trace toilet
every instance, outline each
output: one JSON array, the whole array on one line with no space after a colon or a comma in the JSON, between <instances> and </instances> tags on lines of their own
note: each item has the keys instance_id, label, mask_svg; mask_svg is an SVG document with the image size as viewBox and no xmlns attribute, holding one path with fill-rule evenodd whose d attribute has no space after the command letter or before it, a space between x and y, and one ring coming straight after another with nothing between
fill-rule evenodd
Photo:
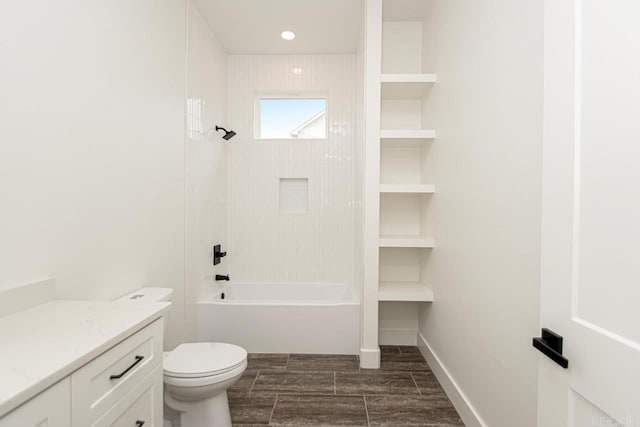
<instances>
[{"instance_id":1,"label":"toilet","mask_svg":"<svg viewBox=\"0 0 640 427\"><path fill-rule=\"evenodd\" d=\"M204 426L227 427L232 426L226 390L240 379L247 366L247 353L244 348L232 344L211 342L182 343L172 351L164 354L163 366L164 394L164 405L179 414L181 427L197 427ZM169 288L142 288L119 299L119 300L133 303L138 300L157 301L172 301L173 290Z\"/></svg>"}]
</instances>

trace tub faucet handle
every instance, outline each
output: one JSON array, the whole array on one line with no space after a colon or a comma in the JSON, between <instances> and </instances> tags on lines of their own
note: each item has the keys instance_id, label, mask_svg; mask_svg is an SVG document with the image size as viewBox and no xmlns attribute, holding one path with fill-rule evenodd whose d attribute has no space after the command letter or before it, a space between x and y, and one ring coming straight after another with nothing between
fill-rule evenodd
<instances>
[{"instance_id":1,"label":"tub faucet handle","mask_svg":"<svg viewBox=\"0 0 640 427\"><path fill-rule=\"evenodd\" d=\"M221 249L221 245L214 245L213 248L213 265L217 265L221 262L221 258L225 257L227 255L227 251L223 252Z\"/></svg>"},{"instance_id":2,"label":"tub faucet handle","mask_svg":"<svg viewBox=\"0 0 640 427\"><path fill-rule=\"evenodd\" d=\"M215 276L215 280L218 281L229 281L230 279L229 275L220 275L216 274Z\"/></svg>"}]
</instances>

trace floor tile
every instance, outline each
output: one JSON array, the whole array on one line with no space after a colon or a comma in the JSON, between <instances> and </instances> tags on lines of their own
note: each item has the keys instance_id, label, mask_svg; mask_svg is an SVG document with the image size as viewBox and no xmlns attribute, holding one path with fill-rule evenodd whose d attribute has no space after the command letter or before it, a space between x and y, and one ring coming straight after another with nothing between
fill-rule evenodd
<instances>
[{"instance_id":1,"label":"floor tile","mask_svg":"<svg viewBox=\"0 0 640 427\"><path fill-rule=\"evenodd\" d=\"M364 427L368 425L363 396L310 396L288 395L278 395L272 418L272 426L351 426Z\"/></svg>"},{"instance_id":2,"label":"floor tile","mask_svg":"<svg viewBox=\"0 0 640 427\"><path fill-rule=\"evenodd\" d=\"M252 388L252 392L265 392L303 394L334 394L334 372L328 372L312 373L290 372L260 371Z\"/></svg>"},{"instance_id":3,"label":"floor tile","mask_svg":"<svg viewBox=\"0 0 640 427\"><path fill-rule=\"evenodd\" d=\"M360 426L384 427L459 426L463 425L457 413L417 348L408 346L381 346L381 370L360 370L357 356L332 355L274 354L249 354L249 368L238 382L229 391L229 399L234 427L298 426L303 427Z\"/></svg>"},{"instance_id":4,"label":"floor tile","mask_svg":"<svg viewBox=\"0 0 640 427\"><path fill-rule=\"evenodd\" d=\"M255 369L259 369L263 370L265 369L284 370L286 366L289 355L288 354L272 353L253 353L248 355L247 359L248 363L248 369L252 370Z\"/></svg>"},{"instance_id":5,"label":"floor tile","mask_svg":"<svg viewBox=\"0 0 640 427\"><path fill-rule=\"evenodd\" d=\"M411 373L422 395L447 396L432 372L423 372L421 373Z\"/></svg>"},{"instance_id":6,"label":"floor tile","mask_svg":"<svg viewBox=\"0 0 640 427\"><path fill-rule=\"evenodd\" d=\"M414 346L398 346L398 348L401 354L406 355L413 354L422 355L418 347Z\"/></svg>"},{"instance_id":7,"label":"floor tile","mask_svg":"<svg viewBox=\"0 0 640 427\"><path fill-rule=\"evenodd\" d=\"M419 395L418 389L410 373L370 373L366 372L358 373L343 373L337 372L335 380L336 382L336 394L341 395Z\"/></svg>"},{"instance_id":8,"label":"floor tile","mask_svg":"<svg viewBox=\"0 0 640 427\"><path fill-rule=\"evenodd\" d=\"M258 372L258 370L254 369L247 369L243 374L236 384L233 385L228 389L233 390L241 390L246 389L246 390L250 389L254 382Z\"/></svg>"},{"instance_id":9,"label":"floor tile","mask_svg":"<svg viewBox=\"0 0 640 427\"><path fill-rule=\"evenodd\" d=\"M414 427L439 426L460 426L464 425L449 400L445 398L434 398L427 396L365 396L370 426L375 427L399 427L410 426Z\"/></svg>"},{"instance_id":10,"label":"floor tile","mask_svg":"<svg viewBox=\"0 0 640 427\"><path fill-rule=\"evenodd\" d=\"M269 425L269 423L275 402L276 394L251 393L244 391L238 391L230 390L228 393L229 404L233 426L240 425L244 426L253 425Z\"/></svg>"},{"instance_id":11,"label":"floor tile","mask_svg":"<svg viewBox=\"0 0 640 427\"><path fill-rule=\"evenodd\" d=\"M398 346L394 346L382 345L380 347L381 355L399 355L401 354L400 350Z\"/></svg>"},{"instance_id":12,"label":"floor tile","mask_svg":"<svg viewBox=\"0 0 640 427\"><path fill-rule=\"evenodd\" d=\"M393 354L389 353L384 353L386 354L381 354L381 361L399 361L403 360L410 361L419 361L426 362L423 356L419 353L397 353Z\"/></svg>"},{"instance_id":13,"label":"floor tile","mask_svg":"<svg viewBox=\"0 0 640 427\"><path fill-rule=\"evenodd\" d=\"M357 372L359 368L358 358L354 355L324 355L302 354L291 354L286 367L287 371L326 371Z\"/></svg>"},{"instance_id":14,"label":"floor tile","mask_svg":"<svg viewBox=\"0 0 640 427\"><path fill-rule=\"evenodd\" d=\"M393 372L430 372L430 368L424 359L421 360L416 358L404 358L400 359L393 359L381 360L380 371Z\"/></svg>"},{"instance_id":15,"label":"floor tile","mask_svg":"<svg viewBox=\"0 0 640 427\"><path fill-rule=\"evenodd\" d=\"M429 372L430 368L422 355L419 353L404 353L395 354L389 353L381 354L381 362L380 371L386 371L419 372Z\"/></svg>"}]
</instances>

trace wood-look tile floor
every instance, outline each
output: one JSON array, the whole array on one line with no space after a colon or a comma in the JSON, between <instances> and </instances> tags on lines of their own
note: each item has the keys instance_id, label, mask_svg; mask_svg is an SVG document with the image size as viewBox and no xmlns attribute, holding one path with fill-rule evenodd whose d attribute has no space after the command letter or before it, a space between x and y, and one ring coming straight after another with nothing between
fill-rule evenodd
<instances>
[{"instance_id":1,"label":"wood-look tile floor","mask_svg":"<svg viewBox=\"0 0 640 427\"><path fill-rule=\"evenodd\" d=\"M463 426L461 419L417 348L401 346L381 346L381 368L377 370L359 369L358 356L342 355L273 354L249 354L248 359L248 368L239 382L229 389L228 393L233 425L237 427L292 426L318 427L341 426L374 427L437 426Z\"/></svg>"}]
</instances>

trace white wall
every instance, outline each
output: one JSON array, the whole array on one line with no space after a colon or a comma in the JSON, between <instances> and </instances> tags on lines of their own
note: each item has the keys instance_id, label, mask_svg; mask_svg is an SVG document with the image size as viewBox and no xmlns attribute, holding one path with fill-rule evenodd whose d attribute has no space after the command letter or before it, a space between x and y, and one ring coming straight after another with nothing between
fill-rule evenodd
<instances>
[{"instance_id":1,"label":"white wall","mask_svg":"<svg viewBox=\"0 0 640 427\"><path fill-rule=\"evenodd\" d=\"M187 117L186 162L187 195L186 204L186 314L187 334L185 339L195 339L195 304L198 298L215 290L214 274L226 274L228 258L222 258L221 263L213 267L212 246L220 243L224 252L227 248L227 149L229 142L223 141L221 132L215 133L215 125L226 127L227 93L227 56L224 49L212 33L198 10L190 0L188 7Z\"/></svg>"},{"instance_id":2,"label":"white wall","mask_svg":"<svg viewBox=\"0 0 640 427\"><path fill-rule=\"evenodd\" d=\"M141 286L167 286L176 289L168 346L175 344L182 329L184 290L184 187L185 2L173 0L116 0L99 2L8 0L0 2L0 237L0 288L52 274L56 279L60 299L111 299Z\"/></svg>"},{"instance_id":3,"label":"white wall","mask_svg":"<svg viewBox=\"0 0 640 427\"><path fill-rule=\"evenodd\" d=\"M486 1L436 0L431 19L424 24L436 36L431 58L439 81L434 85L427 110L433 117L438 137L433 144L436 186L434 201L436 247L430 260L433 270L435 303L422 305L419 330L485 423L491 427L536 425L537 352L531 348L531 337L538 333L538 304L540 248L543 11L541 2L502 0Z\"/></svg>"},{"instance_id":4,"label":"white wall","mask_svg":"<svg viewBox=\"0 0 640 427\"><path fill-rule=\"evenodd\" d=\"M354 276L354 250L356 203L354 150L355 144L355 55L265 56L230 55L229 60L229 126L238 133L230 142L228 165L229 223L229 270L232 280L258 282L331 282L352 283ZM306 91L327 93L328 99L328 140L305 141L293 140L253 140L254 105L256 93L273 92L291 93L291 91L302 93ZM309 209L307 214L279 214L279 182L281 178L309 178ZM291 72L295 67L303 69L300 75Z\"/></svg>"}]
</instances>

